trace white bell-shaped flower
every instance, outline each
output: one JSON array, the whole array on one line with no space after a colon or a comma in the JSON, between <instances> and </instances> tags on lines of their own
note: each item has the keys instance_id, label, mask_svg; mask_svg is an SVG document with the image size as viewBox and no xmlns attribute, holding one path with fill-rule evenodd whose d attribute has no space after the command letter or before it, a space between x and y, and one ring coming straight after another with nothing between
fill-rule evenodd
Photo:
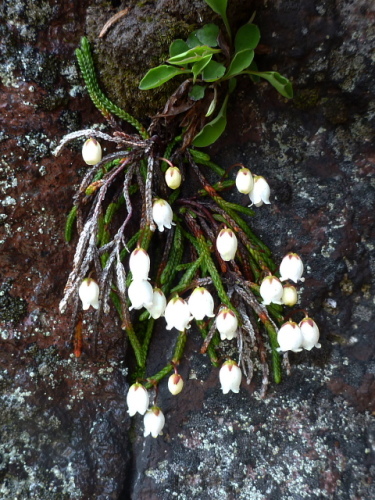
<instances>
[{"instance_id":1,"label":"white bell-shaped flower","mask_svg":"<svg viewBox=\"0 0 375 500\"><path fill-rule=\"evenodd\" d=\"M181 173L179 168L175 166L171 166L166 170L165 175L166 185L167 183L168 187L174 190L180 187L182 178Z\"/></svg>"},{"instance_id":2,"label":"white bell-shaped flower","mask_svg":"<svg viewBox=\"0 0 375 500\"><path fill-rule=\"evenodd\" d=\"M182 391L183 387L184 384L183 379L180 374L175 373L170 376L168 380L168 388L172 395L176 395L180 393Z\"/></svg>"},{"instance_id":3,"label":"white bell-shaped flower","mask_svg":"<svg viewBox=\"0 0 375 500\"><path fill-rule=\"evenodd\" d=\"M272 303L282 304L283 287L280 281L277 277L273 276L268 276L263 279L261 284L259 292L263 300L263 305L268 305Z\"/></svg>"},{"instance_id":4,"label":"white bell-shaped flower","mask_svg":"<svg viewBox=\"0 0 375 500\"><path fill-rule=\"evenodd\" d=\"M203 320L204 316L210 317L214 317L214 311L213 313L214 305L214 301L212 296L210 292L206 288L202 287L198 287L194 289L194 290L188 300L189 309L193 317L197 320Z\"/></svg>"},{"instance_id":5,"label":"white bell-shaped flower","mask_svg":"<svg viewBox=\"0 0 375 500\"><path fill-rule=\"evenodd\" d=\"M166 298L163 292L160 288L154 288L153 293L153 300L152 305L147 307L147 309L153 319L157 319L163 315L165 311L166 307Z\"/></svg>"},{"instance_id":6,"label":"white bell-shaped flower","mask_svg":"<svg viewBox=\"0 0 375 500\"><path fill-rule=\"evenodd\" d=\"M99 306L99 287L95 280L89 278L85 278L82 282L78 290L79 297L82 302L82 306L83 310L88 310L91 305L96 310Z\"/></svg>"},{"instance_id":7,"label":"white bell-shaped flower","mask_svg":"<svg viewBox=\"0 0 375 500\"><path fill-rule=\"evenodd\" d=\"M173 212L168 202L162 199L156 199L153 204L152 211L153 220L158 227L159 231L163 232L165 227L166 228L170 229L172 224L173 216Z\"/></svg>"},{"instance_id":8,"label":"white bell-shaped flower","mask_svg":"<svg viewBox=\"0 0 375 500\"><path fill-rule=\"evenodd\" d=\"M277 334L277 339L279 346L279 351L284 352L290 350L294 352L299 352L302 350L302 346L303 338L301 330L296 322L288 321L282 325Z\"/></svg>"},{"instance_id":9,"label":"white bell-shaped flower","mask_svg":"<svg viewBox=\"0 0 375 500\"><path fill-rule=\"evenodd\" d=\"M227 394L230 391L237 393L239 392L240 384L241 384L242 374L241 370L237 364L231 360L227 360L222 366L219 372L219 377L223 394Z\"/></svg>"},{"instance_id":10,"label":"white bell-shaped flower","mask_svg":"<svg viewBox=\"0 0 375 500\"><path fill-rule=\"evenodd\" d=\"M229 261L234 259L236 252L238 244L236 235L230 228L225 228L220 231L216 241L216 246L219 253L221 257L224 261Z\"/></svg>"},{"instance_id":11,"label":"white bell-shaped flower","mask_svg":"<svg viewBox=\"0 0 375 500\"><path fill-rule=\"evenodd\" d=\"M249 194L252 190L254 186L254 180L252 174L250 170L244 167L238 171L236 178L236 186L239 192L245 194Z\"/></svg>"},{"instance_id":12,"label":"white bell-shaped flower","mask_svg":"<svg viewBox=\"0 0 375 500\"><path fill-rule=\"evenodd\" d=\"M237 336L238 321L235 313L230 309L225 307L220 310L216 318L216 327L219 332L221 340L227 339L231 340Z\"/></svg>"},{"instance_id":13,"label":"white bell-shaped flower","mask_svg":"<svg viewBox=\"0 0 375 500\"><path fill-rule=\"evenodd\" d=\"M95 138L91 138L87 139L84 144L82 148L82 155L83 159L87 165L94 165L101 161L102 157L102 149L99 142Z\"/></svg>"},{"instance_id":14,"label":"white bell-shaped flower","mask_svg":"<svg viewBox=\"0 0 375 500\"><path fill-rule=\"evenodd\" d=\"M294 306L298 301L298 296L296 288L292 285L288 285L283 287L283 293L282 298L281 300L284 305L290 306Z\"/></svg>"},{"instance_id":15,"label":"white bell-shaped flower","mask_svg":"<svg viewBox=\"0 0 375 500\"><path fill-rule=\"evenodd\" d=\"M320 333L318 327L315 322L315 321L308 317L306 317L299 323L299 327L302 333L302 347L307 350L311 350L313 347L320 348L322 344L318 343Z\"/></svg>"},{"instance_id":16,"label":"white bell-shaped flower","mask_svg":"<svg viewBox=\"0 0 375 500\"><path fill-rule=\"evenodd\" d=\"M254 186L252 190L249 194L250 199L252 203L257 207L263 206L263 203L270 204L269 198L270 196L270 188L266 180L261 176L254 176Z\"/></svg>"},{"instance_id":17,"label":"white bell-shaped flower","mask_svg":"<svg viewBox=\"0 0 375 500\"><path fill-rule=\"evenodd\" d=\"M166 329L170 331L173 327L180 331L184 331L188 326L190 322L193 318L190 313L189 307L187 303L183 298L176 296L169 301L166 307L165 312L165 317L167 324Z\"/></svg>"},{"instance_id":18,"label":"white bell-shaped flower","mask_svg":"<svg viewBox=\"0 0 375 500\"><path fill-rule=\"evenodd\" d=\"M144 418L144 438L150 434L155 438L163 434L162 430L165 424L165 418L163 413L159 407L153 406L145 413Z\"/></svg>"},{"instance_id":19,"label":"white bell-shaped flower","mask_svg":"<svg viewBox=\"0 0 375 500\"><path fill-rule=\"evenodd\" d=\"M149 396L148 392L142 384L138 383L135 383L129 388L126 400L128 407L128 412L130 416L134 416L137 412L144 415L149 405Z\"/></svg>"},{"instance_id":20,"label":"white bell-shaped flower","mask_svg":"<svg viewBox=\"0 0 375 500\"><path fill-rule=\"evenodd\" d=\"M143 248L137 247L131 254L129 260L129 265L133 280L147 280L150 269L150 258L147 252Z\"/></svg>"},{"instance_id":21,"label":"white bell-shaped flower","mask_svg":"<svg viewBox=\"0 0 375 500\"><path fill-rule=\"evenodd\" d=\"M296 283L299 281L304 281L304 277L303 279L302 276L304 269L303 263L301 259L298 254L290 252L283 258L279 268L281 277L280 278L281 281L290 280Z\"/></svg>"},{"instance_id":22,"label":"white bell-shaped flower","mask_svg":"<svg viewBox=\"0 0 375 500\"><path fill-rule=\"evenodd\" d=\"M136 280L132 281L128 289L128 296L131 302L131 306L129 310L133 309L138 310L143 307L147 308L152 306L153 302L153 290L151 284L146 280Z\"/></svg>"}]
</instances>

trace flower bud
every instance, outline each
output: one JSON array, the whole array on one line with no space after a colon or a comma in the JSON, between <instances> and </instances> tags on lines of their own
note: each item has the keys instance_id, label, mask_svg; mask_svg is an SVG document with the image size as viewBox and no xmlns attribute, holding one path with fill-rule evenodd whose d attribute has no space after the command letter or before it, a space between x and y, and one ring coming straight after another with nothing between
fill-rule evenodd
<instances>
[{"instance_id":1,"label":"flower bud","mask_svg":"<svg viewBox=\"0 0 375 500\"><path fill-rule=\"evenodd\" d=\"M283 304L287 305L288 306L294 306L298 301L298 296L296 288L292 285L288 285L283 287L283 292L281 300Z\"/></svg>"},{"instance_id":2,"label":"flower bud","mask_svg":"<svg viewBox=\"0 0 375 500\"><path fill-rule=\"evenodd\" d=\"M257 207L263 206L263 203L270 204L269 198L270 196L270 188L266 180L261 176L254 176L254 185L253 189L249 194L250 199L252 203Z\"/></svg>"},{"instance_id":3,"label":"flower bud","mask_svg":"<svg viewBox=\"0 0 375 500\"><path fill-rule=\"evenodd\" d=\"M97 310L99 306L99 287L96 281L90 278L85 278L82 282L78 290L79 297L82 302L82 306L83 310L88 310L90 306Z\"/></svg>"},{"instance_id":4,"label":"flower bud","mask_svg":"<svg viewBox=\"0 0 375 500\"><path fill-rule=\"evenodd\" d=\"M162 430L165 424L165 418L163 413L159 407L153 406L145 413L144 418L144 438L150 434L155 438L162 434Z\"/></svg>"},{"instance_id":5,"label":"flower bud","mask_svg":"<svg viewBox=\"0 0 375 500\"><path fill-rule=\"evenodd\" d=\"M153 293L153 298L152 305L147 307L147 309L153 319L157 319L163 315L165 311L166 307L166 298L163 292L160 288L154 288Z\"/></svg>"},{"instance_id":6,"label":"flower bud","mask_svg":"<svg viewBox=\"0 0 375 500\"><path fill-rule=\"evenodd\" d=\"M153 302L153 290L151 285L148 281L144 280L134 280L130 285L128 289L128 296L131 302L131 306L129 310L133 309L138 310L145 306L147 308L152 306Z\"/></svg>"},{"instance_id":7,"label":"flower bud","mask_svg":"<svg viewBox=\"0 0 375 500\"><path fill-rule=\"evenodd\" d=\"M165 227L170 230L173 218L173 212L168 202L162 199L156 199L153 204L152 213L153 219L155 223L158 227L159 231L163 232Z\"/></svg>"},{"instance_id":8,"label":"flower bud","mask_svg":"<svg viewBox=\"0 0 375 500\"><path fill-rule=\"evenodd\" d=\"M94 138L90 137L90 138L86 140L82 148L82 155L83 159L87 165L94 165L101 161L102 157L102 149L98 141Z\"/></svg>"},{"instance_id":9,"label":"flower bud","mask_svg":"<svg viewBox=\"0 0 375 500\"><path fill-rule=\"evenodd\" d=\"M148 253L142 248L138 247L131 253L129 261L129 265L133 280L147 280L150 268L150 259Z\"/></svg>"},{"instance_id":10,"label":"flower bud","mask_svg":"<svg viewBox=\"0 0 375 500\"><path fill-rule=\"evenodd\" d=\"M202 320L206 316L210 317L214 317L213 309L214 307L214 301L212 296L210 292L206 288L202 287L197 287L192 293L188 300L189 309L193 317L197 320Z\"/></svg>"},{"instance_id":11,"label":"flower bud","mask_svg":"<svg viewBox=\"0 0 375 500\"><path fill-rule=\"evenodd\" d=\"M245 194L249 194L252 190L254 186L254 180L250 170L246 168L241 168L238 172L236 178L236 186L239 192Z\"/></svg>"},{"instance_id":12,"label":"flower bud","mask_svg":"<svg viewBox=\"0 0 375 500\"><path fill-rule=\"evenodd\" d=\"M181 186L181 173L178 167L173 166L168 168L165 173L165 177L166 183L168 187L174 190Z\"/></svg>"},{"instance_id":13,"label":"flower bud","mask_svg":"<svg viewBox=\"0 0 375 500\"><path fill-rule=\"evenodd\" d=\"M302 345L303 339L301 330L295 322L289 321L282 325L277 334L277 339L279 346L279 350L284 352L290 350L294 352L300 352L302 349Z\"/></svg>"},{"instance_id":14,"label":"flower bud","mask_svg":"<svg viewBox=\"0 0 375 500\"><path fill-rule=\"evenodd\" d=\"M188 326L192 318L187 302L183 298L176 296L169 301L165 310L165 317L167 324L166 329L170 331L173 327L180 331L184 331Z\"/></svg>"},{"instance_id":15,"label":"flower bud","mask_svg":"<svg viewBox=\"0 0 375 500\"><path fill-rule=\"evenodd\" d=\"M216 327L220 334L221 341L222 340L226 339L231 340L237 336L238 321L236 315L231 309L227 308L222 308L219 312L216 318Z\"/></svg>"},{"instance_id":16,"label":"flower bud","mask_svg":"<svg viewBox=\"0 0 375 500\"><path fill-rule=\"evenodd\" d=\"M219 377L223 394L227 394L230 391L237 393L239 392L240 384L241 384L242 374L241 370L235 362L231 360L227 360L222 366L219 372Z\"/></svg>"},{"instance_id":17,"label":"flower bud","mask_svg":"<svg viewBox=\"0 0 375 500\"><path fill-rule=\"evenodd\" d=\"M134 416L137 412L144 415L149 405L149 396L148 392L143 385L139 383L135 383L129 388L126 400L128 407L128 412L130 416Z\"/></svg>"},{"instance_id":18,"label":"flower bud","mask_svg":"<svg viewBox=\"0 0 375 500\"><path fill-rule=\"evenodd\" d=\"M298 254L294 253L288 253L282 260L279 268L281 277L280 278L281 281L290 280L296 283L299 281L304 281L304 277L303 279L302 276L304 269L303 263L301 259Z\"/></svg>"},{"instance_id":19,"label":"flower bud","mask_svg":"<svg viewBox=\"0 0 375 500\"><path fill-rule=\"evenodd\" d=\"M263 279L261 284L259 292L263 300L263 305L269 305L272 301L272 303L281 304L281 301L283 293L283 287L281 283L277 277L273 276L268 276Z\"/></svg>"},{"instance_id":20,"label":"flower bud","mask_svg":"<svg viewBox=\"0 0 375 500\"><path fill-rule=\"evenodd\" d=\"M184 383L182 378L181 375L177 374L173 374L169 377L168 382L168 388L172 395L176 395L178 394L182 391Z\"/></svg>"},{"instance_id":21,"label":"flower bud","mask_svg":"<svg viewBox=\"0 0 375 500\"><path fill-rule=\"evenodd\" d=\"M307 350L311 350L313 347L320 348L322 344L318 343L320 333L318 327L315 322L315 321L308 317L305 317L299 324L299 328L301 329L302 335L302 347Z\"/></svg>"},{"instance_id":22,"label":"flower bud","mask_svg":"<svg viewBox=\"0 0 375 500\"><path fill-rule=\"evenodd\" d=\"M217 238L216 242L216 246L219 253L221 257L224 261L229 261L234 259L238 244L236 235L231 229L227 228L221 230Z\"/></svg>"}]
</instances>

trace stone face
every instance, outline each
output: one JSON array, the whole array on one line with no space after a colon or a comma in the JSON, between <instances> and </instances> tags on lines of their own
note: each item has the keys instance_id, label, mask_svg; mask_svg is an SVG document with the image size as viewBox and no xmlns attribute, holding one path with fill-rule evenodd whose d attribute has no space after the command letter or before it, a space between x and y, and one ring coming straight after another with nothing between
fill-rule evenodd
<instances>
[{"instance_id":1,"label":"stone face","mask_svg":"<svg viewBox=\"0 0 375 500\"><path fill-rule=\"evenodd\" d=\"M81 144L73 144L57 159L50 154L62 136L72 130L104 123L82 87L73 53L85 31L95 43L95 55L104 88L118 104L124 106L129 62L141 74L167 54L170 37L183 36L193 27L213 18L205 3L165 0L152 3L84 1L71 2L18 0L0 5L0 207L0 337L1 434L0 497L50 499L121 498L145 499L266 498L374 498L374 387L374 189L373 116L374 64L371 58L375 42L371 0L235 2L229 16L236 27L247 20L254 10L263 37L256 58L261 69L276 69L293 80L296 99L286 102L266 82L255 85L243 78L231 99L228 131L209 151L225 168L241 160L254 174L265 176L271 187L271 205L259 207L250 224L280 259L289 251L298 252L306 267L300 307L307 309L320 328L322 349L290 355L292 373L278 386L272 386L266 399L259 399L260 375L248 388L243 381L239 394L221 395L218 374L206 356L197 354L202 342L194 330L189 333L188 352L179 369L185 381L184 390L174 398L162 382L157 402L167 418L163 437L143 439L142 419L135 419L131 442L125 400L128 383L123 334L117 319L107 318L99 333L96 358L91 313L85 315L82 356L74 359L69 314L60 316L58 306L70 268L74 245L64 243L64 225L76 187L85 171L80 155ZM152 345L156 355L149 365L149 375L161 369L172 348L169 337L158 331ZM132 109L144 109L143 123L164 103L165 94L142 94L142 104L132 95ZM109 17L128 5L132 13L116 22L101 41L96 37ZM238 202L248 204L248 196L235 195Z\"/></svg>"}]
</instances>

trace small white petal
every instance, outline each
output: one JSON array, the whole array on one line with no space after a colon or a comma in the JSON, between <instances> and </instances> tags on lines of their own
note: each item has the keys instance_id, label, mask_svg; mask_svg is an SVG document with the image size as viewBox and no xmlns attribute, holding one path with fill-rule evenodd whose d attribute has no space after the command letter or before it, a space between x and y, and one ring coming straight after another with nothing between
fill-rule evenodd
<instances>
[{"instance_id":1,"label":"small white petal","mask_svg":"<svg viewBox=\"0 0 375 500\"><path fill-rule=\"evenodd\" d=\"M165 173L165 179L167 184L169 188L173 189L177 189L181 184L181 173L179 169L180 168L173 166L175 167L169 167Z\"/></svg>"},{"instance_id":2,"label":"small white petal","mask_svg":"<svg viewBox=\"0 0 375 500\"><path fill-rule=\"evenodd\" d=\"M254 176L254 186L252 190L249 195L250 199L255 206L259 207L264 203L268 204L272 203L269 201L270 193L270 188L266 180L261 176Z\"/></svg>"},{"instance_id":3,"label":"small white petal","mask_svg":"<svg viewBox=\"0 0 375 500\"><path fill-rule=\"evenodd\" d=\"M219 377L223 394L227 394L230 390L231 391L238 394L242 377L242 373L240 369L237 364L230 360L223 364L219 372Z\"/></svg>"},{"instance_id":4,"label":"small white petal","mask_svg":"<svg viewBox=\"0 0 375 500\"><path fill-rule=\"evenodd\" d=\"M283 293L283 287L279 279L274 276L266 276L263 280L261 284L259 292L263 300L263 305L268 305L272 303L281 304L281 301Z\"/></svg>"},{"instance_id":5,"label":"small white petal","mask_svg":"<svg viewBox=\"0 0 375 500\"><path fill-rule=\"evenodd\" d=\"M171 228L173 217L173 212L168 202L162 199L158 199L154 201L152 211L154 223L158 226L159 231L163 232L165 227L169 229Z\"/></svg>"},{"instance_id":6,"label":"small white petal","mask_svg":"<svg viewBox=\"0 0 375 500\"><path fill-rule=\"evenodd\" d=\"M129 265L133 280L147 280L150 269L150 259L148 253L143 248L137 247L131 254L129 260Z\"/></svg>"},{"instance_id":7,"label":"small white petal","mask_svg":"<svg viewBox=\"0 0 375 500\"><path fill-rule=\"evenodd\" d=\"M135 383L129 388L127 396L128 413L131 416L135 415L135 413L145 414L149 405L149 395L147 390L139 383Z\"/></svg>"},{"instance_id":8,"label":"small white petal","mask_svg":"<svg viewBox=\"0 0 375 500\"><path fill-rule=\"evenodd\" d=\"M279 346L279 350L284 352L290 350L294 352L300 352L302 349L302 345L303 339L301 330L295 322L289 321L283 324L279 330L277 335L277 339Z\"/></svg>"},{"instance_id":9,"label":"small white petal","mask_svg":"<svg viewBox=\"0 0 375 500\"><path fill-rule=\"evenodd\" d=\"M182 378L181 375L177 374L173 374L169 377L168 382L168 388L172 395L176 395L178 394L182 391L184 383Z\"/></svg>"},{"instance_id":10,"label":"small white petal","mask_svg":"<svg viewBox=\"0 0 375 500\"><path fill-rule=\"evenodd\" d=\"M144 414L144 438L150 434L155 438L162 434L162 430L165 424L165 418L163 413L160 408L154 406Z\"/></svg>"},{"instance_id":11,"label":"small white petal","mask_svg":"<svg viewBox=\"0 0 375 500\"><path fill-rule=\"evenodd\" d=\"M239 192L243 194L249 194L252 190L254 186L254 180L250 170L246 168L241 168L238 172L236 178L236 186Z\"/></svg>"},{"instance_id":12,"label":"small white petal","mask_svg":"<svg viewBox=\"0 0 375 500\"><path fill-rule=\"evenodd\" d=\"M128 296L131 302L130 310L134 309L138 310L144 307L148 307L152 306L153 300L153 290L151 285L148 281L144 280L134 280L130 285L128 289Z\"/></svg>"},{"instance_id":13,"label":"small white petal","mask_svg":"<svg viewBox=\"0 0 375 500\"><path fill-rule=\"evenodd\" d=\"M99 287L97 283L91 278L86 278L81 284L78 290L79 296L82 302L82 306L83 310L87 310L91 306L97 310L99 306Z\"/></svg>"},{"instance_id":14,"label":"small white petal","mask_svg":"<svg viewBox=\"0 0 375 500\"><path fill-rule=\"evenodd\" d=\"M90 165L94 165L101 161L102 157L102 149L98 141L94 138L88 138L85 142L82 148L82 157L86 164Z\"/></svg>"},{"instance_id":15,"label":"small white petal","mask_svg":"<svg viewBox=\"0 0 375 500\"><path fill-rule=\"evenodd\" d=\"M167 324L166 329L170 331L173 327L180 331L184 331L188 326L192 318L187 302L183 298L179 297L174 297L169 301L165 310L165 317Z\"/></svg>"},{"instance_id":16,"label":"small white petal","mask_svg":"<svg viewBox=\"0 0 375 500\"><path fill-rule=\"evenodd\" d=\"M315 322L315 321L308 317L305 317L299 324L302 334L302 347L307 350L310 350L314 347L320 348L322 346L318 342L320 334L318 327Z\"/></svg>"},{"instance_id":17,"label":"small white petal","mask_svg":"<svg viewBox=\"0 0 375 500\"><path fill-rule=\"evenodd\" d=\"M189 309L193 317L197 320L203 320L204 316L210 317L214 317L213 308L214 310L214 301L212 296L208 290L203 287L197 287L192 293L188 300Z\"/></svg>"},{"instance_id":18,"label":"small white petal","mask_svg":"<svg viewBox=\"0 0 375 500\"><path fill-rule=\"evenodd\" d=\"M304 269L303 263L301 259L298 254L294 253L288 253L282 260L279 268L281 277L280 278L281 281L290 280L296 283L299 281L304 281L304 277L303 279L302 276Z\"/></svg>"},{"instance_id":19,"label":"small white petal","mask_svg":"<svg viewBox=\"0 0 375 500\"><path fill-rule=\"evenodd\" d=\"M236 316L234 312L228 308L222 308L216 318L216 327L220 334L221 341L225 339L231 340L237 336L238 321Z\"/></svg>"},{"instance_id":20,"label":"small white petal","mask_svg":"<svg viewBox=\"0 0 375 500\"><path fill-rule=\"evenodd\" d=\"M221 257L224 261L229 261L234 259L237 249L238 244L236 235L230 228L226 228L221 230L217 238L216 242L216 246L219 253Z\"/></svg>"},{"instance_id":21,"label":"small white petal","mask_svg":"<svg viewBox=\"0 0 375 500\"><path fill-rule=\"evenodd\" d=\"M147 309L153 319L157 319L163 315L165 311L166 307L166 298L162 290L156 287L153 291L153 302L151 306L147 307Z\"/></svg>"},{"instance_id":22,"label":"small white petal","mask_svg":"<svg viewBox=\"0 0 375 500\"><path fill-rule=\"evenodd\" d=\"M282 303L288 306L294 306L298 301L298 296L296 288L294 286L290 285L291 286L284 286L283 288Z\"/></svg>"}]
</instances>

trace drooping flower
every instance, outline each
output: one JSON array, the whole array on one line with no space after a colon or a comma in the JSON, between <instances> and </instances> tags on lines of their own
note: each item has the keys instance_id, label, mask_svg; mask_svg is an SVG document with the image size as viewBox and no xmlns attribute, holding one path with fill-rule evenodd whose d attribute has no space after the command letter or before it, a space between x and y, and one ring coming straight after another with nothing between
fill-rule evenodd
<instances>
[{"instance_id":1,"label":"drooping flower","mask_svg":"<svg viewBox=\"0 0 375 500\"><path fill-rule=\"evenodd\" d=\"M279 350L283 352L290 350L294 352L299 352L302 350L302 346L303 338L301 330L296 322L288 321L282 325L277 334L277 340L279 344Z\"/></svg>"},{"instance_id":2,"label":"drooping flower","mask_svg":"<svg viewBox=\"0 0 375 500\"><path fill-rule=\"evenodd\" d=\"M168 388L172 395L176 395L180 393L182 391L184 383L182 378L181 375L175 373L170 376L168 380Z\"/></svg>"},{"instance_id":3,"label":"drooping flower","mask_svg":"<svg viewBox=\"0 0 375 500\"><path fill-rule=\"evenodd\" d=\"M283 291L282 300L281 298L282 303L288 306L294 306L298 301L298 296L296 288L292 285L288 285L283 287Z\"/></svg>"},{"instance_id":4,"label":"drooping flower","mask_svg":"<svg viewBox=\"0 0 375 500\"><path fill-rule=\"evenodd\" d=\"M138 247L131 253L129 260L129 265L133 280L147 280L150 268L150 258L146 250L142 248Z\"/></svg>"},{"instance_id":5,"label":"drooping flower","mask_svg":"<svg viewBox=\"0 0 375 500\"><path fill-rule=\"evenodd\" d=\"M151 285L148 281L144 280L136 280L132 281L128 289L128 296L131 302L131 306L129 310L133 309L138 310L145 306L147 308L152 306L153 302L153 290Z\"/></svg>"},{"instance_id":6,"label":"drooping flower","mask_svg":"<svg viewBox=\"0 0 375 500\"><path fill-rule=\"evenodd\" d=\"M166 307L166 298L163 292L160 288L154 288L153 293L153 300L152 305L147 307L147 309L153 319L157 319L163 315L165 311Z\"/></svg>"},{"instance_id":7,"label":"drooping flower","mask_svg":"<svg viewBox=\"0 0 375 500\"><path fill-rule=\"evenodd\" d=\"M170 229L172 224L173 216L173 212L168 202L162 199L156 199L153 204L152 213L153 219L155 223L158 227L159 231L163 232L165 227L166 228Z\"/></svg>"},{"instance_id":8,"label":"drooping flower","mask_svg":"<svg viewBox=\"0 0 375 500\"><path fill-rule=\"evenodd\" d=\"M219 312L216 318L216 327L219 332L221 340L227 339L231 340L237 336L238 321L235 313L231 309L227 308L222 308Z\"/></svg>"},{"instance_id":9,"label":"drooping flower","mask_svg":"<svg viewBox=\"0 0 375 500\"><path fill-rule=\"evenodd\" d=\"M240 384L241 384L242 374L241 370L237 364L232 360L227 360L222 366L219 372L219 377L223 394L227 394L230 391L237 393L239 392Z\"/></svg>"},{"instance_id":10,"label":"drooping flower","mask_svg":"<svg viewBox=\"0 0 375 500\"><path fill-rule=\"evenodd\" d=\"M101 161L102 157L102 149L99 142L94 138L91 137L84 142L82 149L82 155L83 159L87 165L94 165Z\"/></svg>"},{"instance_id":11,"label":"drooping flower","mask_svg":"<svg viewBox=\"0 0 375 500\"><path fill-rule=\"evenodd\" d=\"M184 331L188 326L192 318L193 318L190 313L189 307L187 303L182 297L176 296L169 301L166 307L165 312L165 317L167 324L166 329L170 331L173 327L180 331Z\"/></svg>"},{"instance_id":12,"label":"drooping flower","mask_svg":"<svg viewBox=\"0 0 375 500\"><path fill-rule=\"evenodd\" d=\"M97 310L99 306L99 287L96 281L90 278L85 278L82 282L78 290L79 297L82 302L82 306L83 310L88 310L90 306Z\"/></svg>"},{"instance_id":13,"label":"drooping flower","mask_svg":"<svg viewBox=\"0 0 375 500\"><path fill-rule=\"evenodd\" d=\"M320 333L318 327L315 322L315 321L308 317L306 317L299 323L299 327L302 333L302 347L307 350L311 350L313 347L320 348L322 344L318 343Z\"/></svg>"},{"instance_id":14,"label":"drooping flower","mask_svg":"<svg viewBox=\"0 0 375 500\"><path fill-rule=\"evenodd\" d=\"M254 186L252 190L249 194L250 199L252 203L257 207L263 206L263 203L270 204L269 198L270 196L270 188L266 180L261 176L254 176Z\"/></svg>"},{"instance_id":15,"label":"drooping flower","mask_svg":"<svg viewBox=\"0 0 375 500\"><path fill-rule=\"evenodd\" d=\"M130 416L134 416L137 412L144 415L149 405L149 396L148 392L142 384L138 383L134 383L128 390L127 399L126 397L128 408L128 412Z\"/></svg>"},{"instance_id":16,"label":"drooping flower","mask_svg":"<svg viewBox=\"0 0 375 500\"><path fill-rule=\"evenodd\" d=\"M236 178L236 186L239 192L245 194L249 194L252 190L254 186L254 180L252 174L250 170L244 167L238 171Z\"/></svg>"},{"instance_id":17,"label":"drooping flower","mask_svg":"<svg viewBox=\"0 0 375 500\"><path fill-rule=\"evenodd\" d=\"M150 434L155 438L162 434L162 430L165 424L165 418L163 413L159 407L153 406L145 413L144 418L144 438Z\"/></svg>"},{"instance_id":18,"label":"drooping flower","mask_svg":"<svg viewBox=\"0 0 375 500\"><path fill-rule=\"evenodd\" d=\"M277 277L273 276L268 276L263 279L261 284L259 292L263 300L263 305L268 305L272 303L282 304L283 287L280 281Z\"/></svg>"},{"instance_id":19,"label":"drooping flower","mask_svg":"<svg viewBox=\"0 0 375 500\"><path fill-rule=\"evenodd\" d=\"M230 228L225 228L220 231L216 241L216 246L219 253L221 257L224 261L229 261L234 259L238 244L236 235Z\"/></svg>"},{"instance_id":20,"label":"drooping flower","mask_svg":"<svg viewBox=\"0 0 375 500\"><path fill-rule=\"evenodd\" d=\"M197 287L192 293L188 300L189 309L193 317L197 320L202 320L206 316L210 317L214 317L213 308L214 310L214 301L212 296L210 292L206 288L202 287Z\"/></svg>"},{"instance_id":21,"label":"drooping flower","mask_svg":"<svg viewBox=\"0 0 375 500\"><path fill-rule=\"evenodd\" d=\"M171 166L166 170L165 175L166 185L167 183L168 187L174 190L180 187L182 178L181 173L179 168L175 166Z\"/></svg>"},{"instance_id":22,"label":"drooping flower","mask_svg":"<svg viewBox=\"0 0 375 500\"><path fill-rule=\"evenodd\" d=\"M304 277L303 279L302 276L304 269L303 263L301 259L298 254L291 252L284 256L282 260L279 268L281 277L280 278L281 281L290 280L296 283L299 281L304 281Z\"/></svg>"}]
</instances>

